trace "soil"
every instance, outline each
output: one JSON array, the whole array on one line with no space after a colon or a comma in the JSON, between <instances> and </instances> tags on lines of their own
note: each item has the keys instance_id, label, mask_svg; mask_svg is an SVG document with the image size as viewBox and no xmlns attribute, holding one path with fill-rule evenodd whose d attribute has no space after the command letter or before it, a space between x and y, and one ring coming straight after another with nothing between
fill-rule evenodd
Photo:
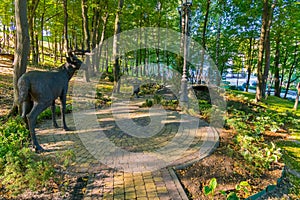
<instances>
[{"instance_id":1,"label":"soil","mask_svg":"<svg viewBox=\"0 0 300 200\"><path fill-rule=\"evenodd\" d=\"M13 72L13 68L11 67L1 66L0 64L0 119L6 115L7 115L11 108L13 104L13 80L12 76Z\"/></svg>"},{"instance_id":2,"label":"soil","mask_svg":"<svg viewBox=\"0 0 300 200\"><path fill-rule=\"evenodd\" d=\"M209 181L213 178L216 178L218 183L213 199L226 199L225 195L221 194L220 191L225 191L226 193L235 192L241 197L247 198L250 194L254 194L264 189L269 185L276 185L277 181L282 175L283 163L278 163L274 165L262 175L252 175L247 168L245 163L235 157L230 156L230 153L227 146L232 143L234 134L229 130L223 130L220 134L220 143L218 148L209 156L197 162L185 169L177 170L177 174L187 193L190 199L211 199L211 196L205 196L203 190L205 186L209 185ZM249 194L239 192L235 190L236 185L243 181L247 181L251 187L249 188Z\"/></svg>"}]
</instances>

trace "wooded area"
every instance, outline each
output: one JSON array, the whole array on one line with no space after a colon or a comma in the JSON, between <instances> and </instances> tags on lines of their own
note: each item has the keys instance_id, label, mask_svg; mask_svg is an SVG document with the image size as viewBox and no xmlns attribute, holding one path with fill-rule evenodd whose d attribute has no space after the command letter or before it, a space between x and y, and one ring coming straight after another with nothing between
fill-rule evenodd
<instances>
[{"instance_id":1,"label":"wooded area","mask_svg":"<svg viewBox=\"0 0 300 200\"><path fill-rule=\"evenodd\" d=\"M249 198L300 199L300 112L298 108L300 92L299 42L300 36L300 3L296 0L264 0L258 1L214 0L147 0L1 0L0 12L0 199L167 199L244 199ZM56 124L55 116L61 114L63 130ZM79 80L72 77L80 68L84 73L83 77L79 74ZM16 112L23 108L22 119ZM60 110L55 108L56 102L62 106ZM95 116L95 127L90 117ZM23 73L37 70L41 72ZM100 134L94 130L101 130ZM82 109L86 112L77 112Z\"/></svg>"},{"instance_id":2,"label":"wooded area","mask_svg":"<svg viewBox=\"0 0 300 200\"><path fill-rule=\"evenodd\" d=\"M283 92L285 98L290 88L295 90L300 75L299 64L299 36L300 4L295 0L280 0L246 1L242 3L230 0L195 0L193 3L190 23L191 27L191 37L202 45L214 61L223 77L229 67L233 72L248 76L246 91L250 84L250 75L254 74L258 76L256 101L260 101L266 95L266 85L272 87L276 96ZM182 67L176 56L157 49L142 49L131 52L122 57L108 58L107 49L113 48L114 52L118 53L115 46L111 47L104 41L116 33L141 27L161 27L180 31L180 18L177 7L183 2L174 0L140 1L130 0L126 1L94 0L64 0L60 1L46 0L29 0L27 4L30 41L30 62L34 65L44 65L50 62L62 61L64 53L68 49L84 52L97 48L99 57L96 62L97 70L104 69L108 70L108 66L114 66L117 73L130 69L138 75L144 71L137 66L148 63L165 63L182 72ZM1 52L14 54L15 50L17 20L14 8L14 0L2 0L0 19L1 23ZM197 81L201 81L203 62L203 56L199 58L199 67L190 65L190 68L197 72ZM138 37L144 37L141 33ZM158 37L158 48L160 42Z\"/></svg>"}]
</instances>

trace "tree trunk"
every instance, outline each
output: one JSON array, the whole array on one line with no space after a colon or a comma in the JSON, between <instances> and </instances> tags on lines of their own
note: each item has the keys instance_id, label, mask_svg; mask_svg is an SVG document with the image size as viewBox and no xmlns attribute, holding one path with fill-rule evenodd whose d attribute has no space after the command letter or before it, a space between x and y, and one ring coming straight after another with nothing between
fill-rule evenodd
<instances>
[{"instance_id":1,"label":"tree trunk","mask_svg":"<svg viewBox=\"0 0 300 200\"><path fill-rule=\"evenodd\" d=\"M41 41L42 39L41 46L41 53L42 55L41 60L43 64L44 60L44 37L43 33L44 27L44 18L45 10L42 14L41 21L41 31L42 29L41 34Z\"/></svg>"},{"instance_id":2,"label":"tree trunk","mask_svg":"<svg viewBox=\"0 0 300 200\"><path fill-rule=\"evenodd\" d=\"M280 77L279 70L280 54L280 35L278 35L278 37L276 39L276 48L274 66L275 67L274 72L275 85L274 87L275 89L274 96L280 97L280 92L281 94L280 87Z\"/></svg>"},{"instance_id":3,"label":"tree trunk","mask_svg":"<svg viewBox=\"0 0 300 200\"><path fill-rule=\"evenodd\" d=\"M298 109L299 98L300 94L300 82L298 82L297 87L297 93L294 106L293 109L296 110Z\"/></svg>"},{"instance_id":4,"label":"tree trunk","mask_svg":"<svg viewBox=\"0 0 300 200\"><path fill-rule=\"evenodd\" d=\"M251 71L252 65L252 49L253 43L252 45L253 40L252 36L249 41L249 48L247 54L247 75L246 88L246 92L248 92L250 83L250 79L252 70Z\"/></svg>"},{"instance_id":5,"label":"tree trunk","mask_svg":"<svg viewBox=\"0 0 300 200\"><path fill-rule=\"evenodd\" d=\"M87 17L88 11L87 0L82 0L81 3L83 23L84 39L84 49L88 51L90 51L90 35L88 23L88 15Z\"/></svg>"},{"instance_id":6,"label":"tree trunk","mask_svg":"<svg viewBox=\"0 0 300 200\"><path fill-rule=\"evenodd\" d=\"M157 77L159 81L161 78L161 72L159 71L161 71L160 67L161 69L160 62L160 46L161 40L160 29L161 21L162 13L161 15L162 7L162 1L158 0L157 2L158 18L158 22L157 27L158 25L157 34L157 46L155 50L156 54L157 70Z\"/></svg>"},{"instance_id":7,"label":"tree trunk","mask_svg":"<svg viewBox=\"0 0 300 200\"><path fill-rule=\"evenodd\" d=\"M263 61L265 48L266 36L267 32L268 16L268 10L269 12L268 4L268 0L264 0L263 4L262 19L261 33L260 34L258 57L257 70L257 80L256 95L256 99L255 97L256 102L261 101L262 97L263 99L265 95L263 92L264 91L263 88Z\"/></svg>"},{"instance_id":8,"label":"tree trunk","mask_svg":"<svg viewBox=\"0 0 300 200\"><path fill-rule=\"evenodd\" d=\"M84 73L84 77L83 78L86 82L90 82L90 70L89 70L91 67L90 54L88 53L86 53L85 61L86 69Z\"/></svg>"},{"instance_id":9,"label":"tree trunk","mask_svg":"<svg viewBox=\"0 0 300 200\"><path fill-rule=\"evenodd\" d=\"M87 0L82 0L81 3L83 23L83 28L84 36L83 49L81 50L87 50L89 53L90 51L90 35L88 23L88 15L87 17L88 11ZM84 72L84 79L87 83L88 82L90 81L89 76L91 72L90 71L91 68L90 57L89 55L86 55L86 68Z\"/></svg>"},{"instance_id":10,"label":"tree trunk","mask_svg":"<svg viewBox=\"0 0 300 200\"><path fill-rule=\"evenodd\" d=\"M201 83L203 78L202 76L203 72L204 58L206 46L206 33L208 21L209 14L211 1L209 0L207 0L206 11L204 22L203 30L202 35L202 46L203 50L201 52L200 65L199 76L198 80L200 80L200 85Z\"/></svg>"},{"instance_id":11,"label":"tree trunk","mask_svg":"<svg viewBox=\"0 0 300 200\"><path fill-rule=\"evenodd\" d=\"M38 55L38 51L35 49L37 49L35 45L36 45L35 39L36 37L35 35L38 33L35 33L36 27L35 29L35 25L36 15L35 17L37 6L38 8L39 0L33 0L28 3L28 18L30 37L30 43L31 41L30 47L31 45L32 61L34 65L37 65L38 63L38 58L37 60ZM30 55L30 52L29 53Z\"/></svg>"},{"instance_id":12,"label":"tree trunk","mask_svg":"<svg viewBox=\"0 0 300 200\"><path fill-rule=\"evenodd\" d=\"M57 32L55 32L54 35L55 35L54 42L54 61L57 61L58 59L58 45L57 36Z\"/></svg>"},{"instance_id":13,"label":"tree trunk","mask_svg":"<svg viewBox=\"0 0 300 200\"><path fill-rule=\"evenodd\" d=\"M113 40L113 58L114 76L114 92L115 92L119 93L120 85L119 80L120 76L120 72L119 55L119 34L121 31L121 27L120 18L121 12L124 2L124 0L119 0L118 3L118 7L115 19L114 37Z\"/></svg>"},{"instance_id":14,"label":"tree trunk","mask_svg":"<svg viewBox=\"0 0 300 200\"><path fill-rule=\"evenodd\" d=\"M34 57L35 59L36 54L34 46L35 42L34 44L34 18L30 18L29 20L29 24L30 44L31 42L30 46L31 50L29 53L29 56L31 53L32 64L34 65L38 64L36 63Z\"/></svg>"},{"instance_id":15,"label":"tree trunk","mask_svg":"<svg viewBox=\"0 0 300 200\"><path fill-rule=\"evenodd\" d=\"M63 0L64 17L64 46L63 44L64 48L65 53L66 52L68 51L70 46L69 47L68 32L68 15L67 4L67 0Z\"/></svg>"},{"instance_id":16,"label":"tree trunk","mask_svg":"<svg viewBox=\"0 0 300 200\"><path fill-rule=\"evenodd\" d=\"M262 96L265 97L266 92L266 88L268 77L270 66L270 51L271 53L270 46L270 32L272 21L273 15L273 11L275 7L276 3L277 0L274 0L274 1L271 6L271 8L270 9L268 5L268 14L266 30L265 41L265 63L263 75L262 86Z\"/></svg>"},{"instance_id":17,"label":"tree trunk","mask_svg":"<svg viewBox=\"0 0 300 200\"><path fill-rule=\"evenodd\" d=\"M34 46L35 48L35 52L37 52L34 57L34 62L37 66L39 63L39 59L40 61L39 57L40 53L39 55L39 43L38 34L35 34L35 46Z\"/></svg>"},{"instance_id":18,"label":"tree trunk","mask_svg":"<svg viewBox=\"0 0 300 200\"><path fill-rule=\"evenodd\" d=\"M138 77L139 75L139 67L138 69L139 65L138 52L138 50L135 50L135 76Z\"/></svg>"},{"instance_id":19,"label":"tree trunk","mask_svg":"<svg viewBox=\"0 0 300 200\"><path fill-rule=\"evenodd\" d=\"M92 48L93 50L96 46L98 42L97 40L98 38L99 28L100 22L99 24L100 18L100 10L99 8L101 7L100 2L100 0L98 0L94 3L97 5L93 10L94 16L93 14L92 27L92 38L91 40L92 44ZM103 3L106 4L107 7L107 1ZM86 1L88 0L83 0Z\"/></svg>"},{"instance_id":20,"label":"tree trunk","mask_svg":"<svg viewBox=\"0 0 300 200\"><path fill-rule=\"evenodd\" d=\"M17 39L13 65L14 67L13 81L14 87L14 104L12 109L9 115L13 115L16 114L16 110L22 110L17 108L21 105L18 105L19 90L18 92L18 90L17 83L20 76L26 72L27 64L28 57L30 49L30 39L28 29L27 13L27 9L23 9L28 7L27 6L27 1L25 0L15 0L15 9L16 29L16 34Z\"/></svg>"},{"instance_id":21,"label":"tree trunk","mask_svg":"<svg viewBox=\"0 0 300 200\"><path fill-rule=\"evenodd\" d=\"M219 58L220 46L220 42L221 28L221 24L222 18L220 14L218 21L217 33L216 44L216 50L215 61L217 69L220 70L219 63ZM221 82L222 78L222 74L220 74L221 78L221 79L218 79L218 81L217 85L220 86Z\"/></svg>"},{"instance_id":22,"label":"tree trunk","mask_svg":"<svg viewBox=\"0 0 300 200\"><path fill-rule=\"evenodd\" d=\"M106 31L107 23L109 15L108 11L106 11L104 15L104 17L102 17L103 23L102 27L102 31L100 40L98 50L97 48L96 62L96 66L97 66L101 65L100 64L100 60L103 59L104 61L104 57L102 58L101 59L102 55L103 43L106 35ZM99 70L99 68L98 66L98 70ZM102 70L103 72L103 67Z\"/></svg>"},{"instance_id":23,"label":"tree trunk","mask_svg":"<svg viewBox=\"0 0 300 200\"><path fill-rule=\"evenodd\" d=\"M106 69L105 70L107 74L109 71L108 60L109 62L108 48L108 43L106 40L105 50L106 48L105 55L105 67Z\"/></svg>"},{"instance_id":24,"label":"tree trunk","mask_svg":"<svg viewBox=\"0 0 300 200\"><path fill-rule=\"evenodd\" d=\"M289 70L289 72L287 84L286 91L285 90L284 98L288 97L287 96L288 91L291 83L295 81L296 79L292 81L291 79L293 74L294 74L295 69L297 65L299 57L298 59L297 54L298 44L296 41L296 45L294 53L294 57L293 62Z\"/></svg>"},{"instance_id":25,"label":"tree trunk","mask_svg":"<svg viewBox=\"0 0 300 200\"><path fill-rule=\"evenodd\" d=\"M262 86L261 91L263 99L264 98L266 98L266 88L268 77L270 66L270 39L269 32L268 30L266 34L265 45L265 63L262 82Z\"/></svg>"}]
</instances>

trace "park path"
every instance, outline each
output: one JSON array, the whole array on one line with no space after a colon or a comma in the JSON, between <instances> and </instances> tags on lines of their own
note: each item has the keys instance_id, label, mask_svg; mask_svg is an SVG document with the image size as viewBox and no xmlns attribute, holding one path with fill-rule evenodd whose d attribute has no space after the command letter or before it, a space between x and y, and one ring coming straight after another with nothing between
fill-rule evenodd
<instances>
[{"instance_id":1,"label":"park path","mask_svg":"<svg viewBox=\"0 0 300 200\"><path fill-rule=\"evenodd\" d=\"M199 121L198 128L189 132L193 134L193 140L185 139L179 141L183 143L188 140L188 148L184 149L176 159L172 157L172 162L168 161L165 163L159 159L155 160L156 156L149 156L158 149L164 149L178 134L182 130L181 123L189 124L194 122L187 121L183 122L183 115L175 111L166 110L163 114L167 117L158 126L156 133L150 137L136 137L128 135L126 131L131 130L133 125L128 119L132 120L139 127L147 126L151 124L151 120L155 119L162 113L149 112L149 108L141 108L140 106L144 99L139 99L123 102L119 102L109 108L97 110L93 110L78 114L66 114L67 123L74 131L65 132L61 129L53 129L50 120L40 123L37 129L37 137L43 147L51 154L55 154L65 150L71 149L76 155L76 163L70 167L68 171L79 174L87 180L85 186L86 190L82 194L74 195L71 199L121 199L141 199L158 200L170 199L175 200L188 199L174 171L177 168L182 168L209 155L217 145L219 138L216 130L203 121ZM129 154L123 153L102 158L101 156L105 150L109 151L109 146L102 145L101 141L109 142L125 152L134 152ZM98 127L97 131L94 130L95 126L88 117L92 113L98 120ZM102 139L98 141L99 135L96 133L101 129L105 136L107 141ZM75 125L84 124L84 131Z\"/></svg>"}]
</instances>

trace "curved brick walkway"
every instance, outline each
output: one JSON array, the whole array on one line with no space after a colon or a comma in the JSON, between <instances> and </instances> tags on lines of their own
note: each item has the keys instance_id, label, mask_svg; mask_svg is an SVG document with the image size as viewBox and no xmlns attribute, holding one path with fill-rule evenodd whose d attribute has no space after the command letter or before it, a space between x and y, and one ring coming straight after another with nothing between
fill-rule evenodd
<instances>
[{"instance_id":1,"label":"curved brick walkway","mask_svg":"<svg viewBox=\"0 0 300 200\"><path fill-rule=\"evenodd\" d=\"M194 118L184 118L186 116L174 111L166 111L162 113L157 110L149 112L149 109L139 107L145 99L136 99L131 101L117 102L110 108L99 110L89 110L78 114L67 114L67 125L77 131L66 132L61 129L52 129L50 120L40 124L37 130L38 139L43 147L48 150L50 154L55 154L63 150L72 149L76 156L76 163L69 170L75 173L81 173L88 178L87 189L84 195L83 199L154 199L188 199L175 174L174 169L186 166L206 156L215 148L218 143L218 135L216 130L208 126L208 124L200 120L197 129L192 129L189 125L194 123ZM155 123L151 125L151 120L160 119L160 115L164 116L163 120ZM109 146L103 145L103 141L117 147L112 150ZM145 134L151 134L151 129L155 130L155 134L145 138ZM96 126L91 121L97 117L99 121ZM173 146L185 147L188 145L187 149L178 149ZM77 124L85 124L78 128ZM139 132L144 137L139 137ZM183 137L186 132L188 137ZM192 140L188 136L192 135ZM180 154L176 158L176 153ZM136 135L130 135L131 132Z\"/></svg>"}]
</instances>

